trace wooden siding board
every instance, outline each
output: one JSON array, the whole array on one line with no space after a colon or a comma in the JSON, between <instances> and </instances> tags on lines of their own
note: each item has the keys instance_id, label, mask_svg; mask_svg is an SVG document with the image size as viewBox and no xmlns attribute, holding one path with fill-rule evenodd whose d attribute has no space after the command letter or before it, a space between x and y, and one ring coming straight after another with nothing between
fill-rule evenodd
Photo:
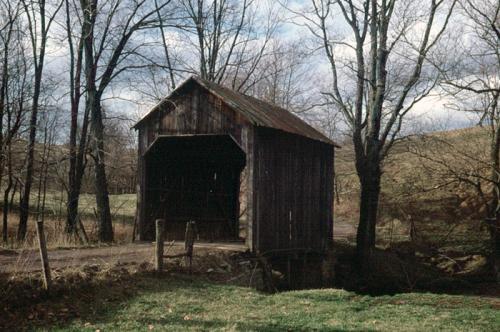
<instances>
[{"instance_id":1,"label":"wooden siding board","mask_svg":"<svg viewBox=\"0 0 500 332\"><path fill-rule=\"evenodd\" d=\"M230 134L241 145L241 129L249 124L233 110L207 91L200 88L194 88L187 93L171 101L171 103L165 103L161 105L160 112L146 119L140 127L148 128L148 146L152 143L157 135L213 134ZM161 124L158 128L154 128L155 123ZM221 107L216 107L217 103Z\"/></svg>"},{"instance_id":2,"label":"wooden siding board","mask_svg":"<svg viewBox=\"0 0 500 332\"><path fill-rule=\"evenodd\" d=\"M334 218L333 214L334 204L334 175L335 177L334 170L334 158L335 152L333 148L330 148L327 155L328 161L324 164L328 166L327 167L328 172L326 177L327 185L328 185L326 189L327 205L328 234L328 245L333 245L333 228Z\"/></svg>"},{"instance_id":3,"label":"wooden siding board","mask_svg":"<svg viewBox=\"0 0 500 332\"><path fill-rule=\"evenodd\" d=\"M322 239L325 233L321 233L321 225L324 219L320 203L321 201L321 175L320 171L321 163L321 151L320 146L315 145L314 150L313 158L314 158L313 166L312 179L312 201L314 217L319 222L312 223L311 232L312 241L317 243L322 246Z\"/></svg>"},{"instance_id":4,"label":"wooden siding board","mask_svg":"<svg viewBox=\"0 0 500 332\"><path fill-rule=\"evenodd\" d=\"M274 129L251 126L240 113L235 111L216 96L201 88L191 90L176 100L175 104L164 104L162 111L144 121L139 128L139 159L158 135L215 134L230 134L244 151L247 158L247 244L251 250L262 252L275 249L302 248L321 250L325 248L325 244L331 242L333 230L333 146L301 136ZM138 184L138 215L140 228L144 229L147 200L146 191L141 189L147 187L147 168L138 166L141 176L137 177L142 187Z\"/></svg>"},{"instance_id":5,"label":"wooden siding board","mask_svg":"<svg viewBox=\"0 0 500 332\"><path fill-rule=\"evenodd\" d=\"M328 179L323 178L331 162L328 157L329 150L325 148L326 144L321 143L292 134L285 134L275 130L264 128L258 128L255 135L259 142L258 165L259 175L254 178L260 189L257 200L258 204L255 209L260 251L265 251L277 249L308 248L319 251L324 249L329 232L325 225L329 218L330 210L327 203L329 194ZM290 230L292 235L290 240Z\"/></svg>"},{"instance_id":6,"label":"wooden siding board","mask_svg":"<svg viewBox=\"0 0 500 332\"><path fill-rule=\"evenodd\" d=\"M137 183L137 197L136 210L137 221L136 221L138 228L137 230L138 240L142 240L144 237L143 233L145 220L145 210L144 205L145 199L144 195L145 191L145 169L143 153L145 149L146 145L146 136L144 132L144 129L140 129L138 134L139 136L138 142L139 142L137 159L138 157L137 172L138 170Z\"/></svg>"},{"instance_id":7,"label":"wooden siding board","mask_svg":"<svg viewBox=\"0 0 500 332\"><path fill-rule=\"evenodd\" d=\"M258 247L257 242L257 237L258 231L256 230L257 222L256 217L257 195L258 187L257 189L255 180L258 170L256 163L255 154L256 153L255 144L254 129L251 127L245 127L242 133L243 146L246 153L246 165L247 171L246 182L246 223L247 221L246 230L246 244L252 251Z\"/></svg>"}]
</instances>

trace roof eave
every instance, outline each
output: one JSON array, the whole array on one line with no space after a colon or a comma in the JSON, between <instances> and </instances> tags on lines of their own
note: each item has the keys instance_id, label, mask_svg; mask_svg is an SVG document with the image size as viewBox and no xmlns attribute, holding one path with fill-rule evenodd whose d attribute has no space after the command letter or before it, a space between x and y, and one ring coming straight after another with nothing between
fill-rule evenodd
<instances>
[{"instance_id":1,"label":"roof eave","mask_svg":"<svg viewBox=\"0 0 500 332\"><path fill-rule=\"evenodd\" d=\"M135 129L137 130L144 120L145 120L154 113L155 113L158 108L164 103L170 99L180 90L191 81L195 80L195 81L199 82L196 78L195 76L191 76L174 89L169 95L161 100L148 112L135 123L131 128L131 129Z\"/></svg>"}]
</instances>

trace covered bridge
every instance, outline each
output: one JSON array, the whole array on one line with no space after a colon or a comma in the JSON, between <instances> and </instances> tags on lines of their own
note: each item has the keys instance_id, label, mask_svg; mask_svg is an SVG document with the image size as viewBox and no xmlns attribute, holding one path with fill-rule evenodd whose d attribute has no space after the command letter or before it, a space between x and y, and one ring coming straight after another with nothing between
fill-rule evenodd
<instances>
[{"instance_id":1,"label":"covered bridge","mask_svg":"<svg viewBox=\"0 0 500 332\"><path fill-rule=\"evenodd\" d=\"M333 236L333 183L335 143L288 111L268 103L196 77L190 77L133 126L139 131L138 168L138 237L142 240L154 239L154 221L158 218L166 219L166 238L182 238L186 221L196 220L200 239L217 241L245 239L247 246L256 253L302 250L322 253L331 243Z\"/></svg>"}]
</instances>

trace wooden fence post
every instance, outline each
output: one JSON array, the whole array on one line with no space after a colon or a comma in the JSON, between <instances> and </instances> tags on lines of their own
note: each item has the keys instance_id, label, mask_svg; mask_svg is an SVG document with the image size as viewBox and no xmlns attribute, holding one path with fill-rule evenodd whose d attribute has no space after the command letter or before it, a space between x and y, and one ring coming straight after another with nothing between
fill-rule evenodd
<instances>
[{"instance_id":1,"label":"wooden fence post","mask_svg":"<svg viewBox=\"0 0 500 332\"><path fill-rule=\"evenodd\" d=\"M191 275L192 271L192 265L193 249L194 243L196 236L197 231L196 230L196 225L195 221L190 221L186 223L185 240L185 252L186 256L185 261L186 261L186 265L189 265L189 272Z\"/></svg>"},{"instance_id":2,"label":"wooden fence post","mask_svg":"<svg viewBox=\"0 0 500 332\"><path fill-rule=\"evenodd\" d=\"M45 290L49 290L51 283L51 276L49 264L45 237L44 232L43 221L38 219L37 224L37 231L39 246L40 255L42 264L42 268L44 287Z\"/></svg>"},{"instance_id":3,"label":"wooden fence post","mask_svg":"<svg viewBox=\"0 0 500 332\"><path fill-rule=\"evenodd\" d=\"M157 272L162 272L163 268L163 264L164 238L164 219L156 219L156 237L155 264L155 268Z\"/></svg>"}]
</instances>

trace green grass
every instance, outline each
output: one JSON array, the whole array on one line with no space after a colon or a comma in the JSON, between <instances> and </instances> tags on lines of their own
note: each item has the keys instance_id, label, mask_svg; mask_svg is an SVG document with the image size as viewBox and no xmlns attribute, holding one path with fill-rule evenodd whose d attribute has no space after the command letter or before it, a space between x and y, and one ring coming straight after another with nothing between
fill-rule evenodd
<instances>
[{"instance_id":1,"label":"green grass","mask_svg":"<svg viewBox=\"0 0 500 332\"><path fill-rule=\"evenodd\" d=\"M133 220L136 208L136 194L119 194L115 195L109 195L110 201L110 207L112 215L118 219L128 221ZM46 214L50 216L66 216L66 193L56 192L47 192L45 208ZM81 194L79 202L79 213L84 218L89 217L94 218L94 209L96 206L95 195L91 194ZM33 212L36 210L37 202L37 192L32 192L30 203L30 208ZM15 209L18 210L18 202L15 200Z\"/></svg>"},{"instance_id":2,"label":"green grass","mask_svg":"<svg viewBox=\"0 0 500 332\"><path fill-rule=\"evenodd\" d=\"M170 278L159 279L149 276L142 276L133 282L133 286L121 288L120 286L106 287L96 292L96 297L91 300L76 299L80 317L59 326L51 326L50 331L145 331L149 330L172 331L204 331L211 330L234 331L299 331L303 330L340 331L364 330L403 331L500 331L500 313L497 301L476 297L423 294L402 294L394 296L369 297L341 290L331 289L285 292L272 295L263 294L251 289L190 280L182 280Z\"/></svg>"},{"instance_id":3,"label":"green grass","mask_svg":"<svg viewBox=\"0 0 500 332\"><path fill-rule=\"evenodd\" d=\"M135 214L136 206L136 194L121 194L119 195L110 195L110 206L112 215L119 217L134 218ZM80 199L80 207L81 213L88 214L86 215L93 214L93 209L95 206L95 195L87 194L83 194Z\"/></svg>"}]
</instances>

